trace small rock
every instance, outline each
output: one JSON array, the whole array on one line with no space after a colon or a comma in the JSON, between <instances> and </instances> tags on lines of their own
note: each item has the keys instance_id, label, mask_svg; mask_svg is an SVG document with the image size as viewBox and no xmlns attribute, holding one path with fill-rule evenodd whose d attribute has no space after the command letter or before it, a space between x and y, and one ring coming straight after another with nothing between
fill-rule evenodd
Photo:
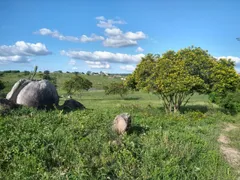
<instances>
[{"instance_id":1,"label":"small rock","mask_svg":"<svg viewBox=\"0 0 240 180\"><path fill-rule=\"evenodd\" d=\"M130 128L131 124L131 116L127 113L122 113L124 114L117 115L114 120L113 123L113 131L114 131L119 134L123 134L125 132Z\"/></svg>"}]
</instances>

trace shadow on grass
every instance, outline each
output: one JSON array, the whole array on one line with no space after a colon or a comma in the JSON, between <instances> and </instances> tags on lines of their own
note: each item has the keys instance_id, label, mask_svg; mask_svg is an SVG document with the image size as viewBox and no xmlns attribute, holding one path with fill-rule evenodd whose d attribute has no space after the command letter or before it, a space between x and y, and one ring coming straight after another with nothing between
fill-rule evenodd
<instances>
[{"instance_id":1,"label":"shadow on grass","mask_svg":"<svg viewBox=\"0 0 240 180\"><path fill-rule=\"evenodd\" d=\"M210 111L219 111L225 114L230 115L228 114L233 115L235 115L234 112L231 112L223 108L219 107L210 107L206 105L187 105L189 106L181 107L181 108L180 112L183 113L185 113L193 111L198 111L204 113L206 113Z\"/></svg>"},{"instance_id":2,"label":"shadow on grass","mask_svg":"<svg viewBox=\"0 0 240 180\"><path fill-rule=\"evenodd\" d=\"M139 100L141 98L139 97L127 97L123 98L123 100Z\"/></svg>"},{"instance_id":3,"label":"shadow on grass","mask_svg":"<svg viewBox=\"0 0 240 180\"><path fill-rule=\"evenodd\" d=\"M191 111L199 111L203 113L204 113L208 112L209 108L208 106L204 105L189 105L181 107L180 111L181 113L185 113Z\"/></svg>"},{"instance_id":4,"label":"shadow on grass","mask_svg":"<svg viewBox=\"0 0 240 180\"><path fill-rule=\"evenodd\" d=\"M139 135L145 133L150 129L148 128L146 128L139 125L133 125L133 127L132 125L128 131L128 134L134 134L132 133Z\"/></svg>"}]
</instances>

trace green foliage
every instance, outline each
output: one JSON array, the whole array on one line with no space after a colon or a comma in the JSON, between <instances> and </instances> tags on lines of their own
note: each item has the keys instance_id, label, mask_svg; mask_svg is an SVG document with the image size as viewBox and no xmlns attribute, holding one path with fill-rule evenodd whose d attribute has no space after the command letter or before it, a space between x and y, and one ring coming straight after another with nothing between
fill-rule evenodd
<instances>
[{"instance_id":1,"label":"green foliage","mask_svg":"<svg viewBox=\"0 0 240 180\"><path fill-rule=\"evenodd\" d=\"M229 61L221 59L221 61L216 61L213 68L211 70L211 74L210 76L212 89L210 90L215 93L219 96L221 97L225 97L228 92L235 92L237 89L240 83L240 78L236 71L235 72L234 66L230 65L227 62Z\"/></svg>"},{"instance_id":2,"label":"green foliage","mask_svg":"<svg viewBox=\"0 0 240 180\"><path fill-rule=\"evenodd\" d=\"M169 113L174 112L178 112L181 106L187 103L189 99L193 94L195 92L206 92L208 88L204 82L209 81L206 76L205 70L201 69L206 67L206 63L209 66L208 62L213 62L209 59L211 58L206 52L199 48L193 48L188 48L178 51L177 53L173 51L168 51L161 56L157 55L153 55L149 54L144 57L141 62L137 67L132 75L128 77L126 83L129 87L139 89L147 90L148 92L152 92L160 96L164 103L165 110Z\"/></svg>"},{"instance_id":3,"label":"green foliage","mask_svg":"<svg viewBox=\"0 0 240 180\"><path fill-rule=\"evenodd\" d=\"M238 91L236 92L230 92L226 94L226 96L221 98L220 100L216 101L219 105L227 110L232 114L238 114L236 113L240 112L240 92Z\"/></svg>"},{"instance_id":4,"label":"green foliage","mask_svg":"<svg viewBox=\"0 0 240 180\"><path fill-rule=\"evenodd\" d=\"M23 73L25 76L30 75L30 71L23 71Z\"/></svg>"},{"instance_id":5,"label":"green foliage","mask_svg":"<svg viewBox=\"0 0 240 180\"><path fill-rule=\"evenodd\" d=\"M238 89L239 87L240 82L240 78L238 74L236 72L234 68L234 63L229 59L221 59L218 61L216 61L214 67L212 68L211 81L212 91L209 96L210 101L219 105L224 108L228 111L233 114L235 114L240 111L240 96L239 98L240 93Z\"/></svg>"},{"instance_id":6,"label":"green foliage","mask_svg":"<svg viewBox=\"0 0 240 180\"><path fill-rule=\"evenodd\" d=\"M108 86L106 86L104 87L105 91L105 94L108 95L113 94L117 94L121 96L122 99L124 96L125 95L128 93L128 88L123 84L125 83L121 82L119 83L113 83Z\"/></svg>"},{"instance_id":7,"label":"green foliage","mask_svg":"<svg viewBox=\"0 0 240 180\"><path fill-rule=\"evenodd\" d=\"M212 98L214 93L217 94L223 94L229 91L235 91L239 83L239 77L234 69L234 63L230 60L226 60L222 59L217 61L205 51L200 48L191 47L182 49L177 52L172 51L168 51L161 56L149 54L145 56L132 74L127 79L126 85L131 88L147 90L148 92L152 92L158 95L163 100L165 109L167 113L178 112L182 105L186 105L191 97L195 92L207 94L212 93Z\"/></svg>"},{"instance_id":8,"label":"green foliage","mask_svg":"<svg viewBox=\"0 0 240 180\"><path fill-rule=\"evenodd\" d=\"M148 85L148 83L147 83L153 72L153 70L156 64L156 62L159 57L158 55L148 54L144 57L143 56L141 63L139 63L134 72L132 76L127 77L127 79L126 83L131 86L128 87L133 88L134 88L134 85L136 89L145 89Z\"/></svg>"},{"instance_id":9,"label":"green foliage","mask_svg":"<svg viewBox=\"0 0 240 180\"><path fill-rule=\"evenodd\" d=\"M57 79L55 75L53 74L51 75L48 71L44 71L44 73L39 75L42 77L40 78L50 81L56 88L57 86Z\"/></svg>"},{"instance_id":10,"label":"green foliage","mask_svg":"<svg viewBox=\"0 0 240 180\"><path fill-rule=\"evenodd\" d=\"M105 105L106 101L97 101L92 99L98 108L93 110L77 111L66 114L61 113L61 111L38 111L34 109L24 108L11 112L10 114L0 119L0 179L111 179L211 179L228 180L237 179L237 175L225 161L219 151L219 145L216 140L220 130L219 123L233 118L218 112L213 114L209 113L204 114L197 112L191 112L183 114L166 115L157 108L149 108L140 104L134 105L133 104L117 106L111 100L107 101L108 106ZM130 112L133 118L133 125L129 132L120 137L111 131L112 120L118 112Z\"/></svg>"},{"instance_id":11,"label":"green foliage","mask_svg":"<svg viewBox=\"0 0 240 180\"><path fill-rule=\"evenodd\" d=\"M63 85L64 90L70 95L76 92L81 92L82 90L86 90L86 91L90 89L92 86L92 82L85 78L81 76L77 75L74 76L74 77L69 80L65 81Z\"/></svg>"}]
</instances>

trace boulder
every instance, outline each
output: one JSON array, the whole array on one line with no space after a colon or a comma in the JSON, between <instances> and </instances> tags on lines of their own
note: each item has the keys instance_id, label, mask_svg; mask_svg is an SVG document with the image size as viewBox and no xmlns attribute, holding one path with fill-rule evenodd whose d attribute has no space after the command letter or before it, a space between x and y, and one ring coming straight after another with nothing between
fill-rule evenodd
<instances>
[{"instance_id":1,"label":"boulder","mask_svg":"<svg viewBox=\"0 0 240 180\"><path fill-rule=\"evenodd\" d=\"M44 108L46 107L49 108L53 107L53 104L57 106L59 101L59 97L57 92L55 86L52 84L47 80L39 80L35 81L23 79L22 79L17 82L14 85L11 90L7 95L6 99L7 99L17 104L19 104L24 105L29 107Z\"/></svg>"},{"instance_id":2,"label":"boulder","mask_svg":"<svg viewBox=\"0 0 240 180\"><path fill-rule=\"evenodd\" d=\"M113 131L114 131L119 134L123 134L125 132L130 128L131 124L131 116L127 113L123 113L121 114L116 116L113 122Z\"/></svg>"},{"instance_id":3,"label":"boulder","mask_svg":"<svg viewBox=\"0 0 240 180\"><path fill-rule=\"evenodd\" d=\"M82 110L85 109L84 105L77 101L73 99L69 99L68 101L67 99L61 107L61 109L70 110L74 110L78 109Z\"/></svg>"}]
</instances>

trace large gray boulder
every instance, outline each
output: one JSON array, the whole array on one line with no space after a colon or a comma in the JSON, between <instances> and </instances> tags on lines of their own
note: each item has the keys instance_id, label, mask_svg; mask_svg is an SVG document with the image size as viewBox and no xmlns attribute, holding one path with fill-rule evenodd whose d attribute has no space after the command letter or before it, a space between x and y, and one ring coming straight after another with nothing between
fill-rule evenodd
<instances>
[{"instance_id":1,"label":"large gray boulder","mask_svg":"<svg viewBox=\"0 0 240 180\"><path fill-rule=\"evenodd\" d=\"M58 105L59 101L59 97L56 89L54 85L52 84L47 80L39 80L35 81L23 79L22 79L17 82L14 85L11 90L7 95L6 99L10 100L15 103L18 104L24 105L29 107L44 108L46 107L49 108L53 107L53 105Z\"/></svg>"},{"instance_id":2,"label":"large gray boulder","mask_svg":"<svg viewBox=\"0 0 240 180\"><path fill-rule=\"evenodd\" d=\"M127 113L123 113L121 114L116 116L113 122L113 131L114 131L119 134L123 134L125 132L130 128L131 124L131 116Z\"/></svg>"}]
</instances>

